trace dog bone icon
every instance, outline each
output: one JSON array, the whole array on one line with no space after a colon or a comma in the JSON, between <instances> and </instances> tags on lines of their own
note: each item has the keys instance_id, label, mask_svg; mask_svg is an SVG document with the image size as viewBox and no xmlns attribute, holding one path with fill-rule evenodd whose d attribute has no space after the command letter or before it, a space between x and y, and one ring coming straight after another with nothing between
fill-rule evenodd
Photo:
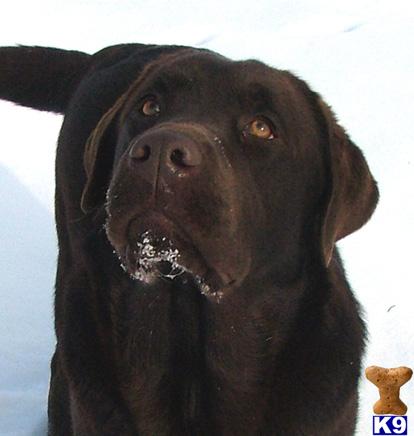
<instances>
[{"instance_id":1,"label":"dog bone icon","mask_svg":"<svg viewBox=\"0 0 414 436\"><path fill-rule=\"evenodd\" d=\"M382 414L404 415L407 411L407 406L403 403L399 397L400 391L400 387L412 378L413 370L407 367L389 368L384 368L376 366L371 366L365 369L365 373L368 380L378 387L380 398L374 405L373 411L376 414L384 415Z\"/></svg>"}]
</instances>

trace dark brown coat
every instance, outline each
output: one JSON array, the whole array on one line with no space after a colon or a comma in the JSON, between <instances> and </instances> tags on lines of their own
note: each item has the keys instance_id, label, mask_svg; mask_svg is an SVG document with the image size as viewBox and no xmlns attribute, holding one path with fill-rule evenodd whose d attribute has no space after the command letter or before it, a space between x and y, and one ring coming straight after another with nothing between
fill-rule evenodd
<instances>
[{"instance_id":1,"label":"dark brown coat","mask_svg":"<svg viewBox=\"0 0 414 436\"><path fill-rule=\"evenodd\" d=\"M353 435L357 411L357 386L364 343L364 327L357 304L347 282L334 242L357 230L370 218L377 201L377 188L360 150L353 144L320 97L289 72L277 70L256 61L235 62L209 51L182 47L131 44L110 47L94 55L39 47L0 48L0 98L41 110L65 114L58 145L56 167L56 216L59 246L55 312L57 345L53 359L49 403L49 435L128 436L242 435L314 436Z\"/></svg>"}]
</instances>

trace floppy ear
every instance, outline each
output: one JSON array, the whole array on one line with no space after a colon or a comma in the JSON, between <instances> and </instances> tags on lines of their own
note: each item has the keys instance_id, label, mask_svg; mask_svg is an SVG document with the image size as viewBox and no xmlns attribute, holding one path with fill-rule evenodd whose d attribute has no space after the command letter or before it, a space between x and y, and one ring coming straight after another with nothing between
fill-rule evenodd
<instances>
[{"instance_id":1,"label":"floppy ear","mask_svg":"<svg viewBox=\"0 0 414 436\"><path fill-rule=\"evenodd\" d=\"M118 131L123 122L125 116L131 108L135 97L145 79L156 69L180 57L192 54L192 49L171 47L168 51L159 52L154 58L150 58L149 62L144 65L125 92L119 97L113 105L103 116L87 140L84 153L84 168L86 173L87 179L82 195L81 202L81 208L84 213L88 213L105 202L106 195L112 170ZM124 50L130 49L128 45Z\"/></svg>"},{"instance_id":2,"label":"floppy ear","mask_svg":"<svg viewBox=\"0 0 414 436\"><path fill-rule=\"evenodd\" d=\"M102 117L86 142L84 154L84 167L87 179L82 195L81 202L81 208L84 213L88 213L98 206L104 203L111 173L115 153L117 130L118 124L123 122L122 112L128 109L127 103L133 100L136 90L152 69L156 68L164 57L159 60L147 64L123 94L117 99L113 105Z\"/></svg>"},{"instance_id":3,"label":"floppy ear","mask_svg":"<svg viewBox=\"0 0 414 436\"><path fill-rule=\"evenodd\" d=\"M85 53L44 47L35 47L20 46L16 47L0 47L0 99L8 100L18 104L40 110L49 111L59 113L64 113L71 96L89 67L91 56Z\"/></svg>"},{"instance_id":4,"label":"floppy ear","mask_svg":"<svg viewBox=\"0 0 414 436\"><path fill-rule=\"evenodd\" d=\"M323 254L326 267L330 263L336 241L359 229L368 221L375 209L378 199L378 189L361 150L351 141L344 130L336 121L335 117L329 107L319 98L319 104L325 120L329 141L328 153L330 186L325 212L322 224L321 241Z\"/></svg>"},{"instance_id":5,"label":"floppy ear","mask_svg":"<svg viewBox=\"0 0 414 436\"><path fill-rule=\"evenodd\" d=\"M124 96L104 114L86 142L84 154L84 167L87 179L81 198L81 208L84 213L88 213L99 205L104 203L108 184L113 162L115 150L116 138L113 131L115 127L113 125L118 112L123 104Z\"/></svg>"}]
</instances>

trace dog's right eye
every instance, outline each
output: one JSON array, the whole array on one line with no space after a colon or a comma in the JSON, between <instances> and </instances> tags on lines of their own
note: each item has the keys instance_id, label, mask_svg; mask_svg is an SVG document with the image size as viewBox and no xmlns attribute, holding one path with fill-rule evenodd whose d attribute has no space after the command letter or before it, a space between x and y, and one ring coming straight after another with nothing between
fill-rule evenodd
<instances>
[{"instance_id":1,"label":"dog's right eye","mask_svg":"<svg viewBox=\"0 0 414 436\"><path fill-rule=\"evenodd\" d=\"M141 112L146 116L155 116L159 115L160 111L161 111L160 106L155 99L147 99L143 104L141 108Z\"/></svg>"}]
</instances>

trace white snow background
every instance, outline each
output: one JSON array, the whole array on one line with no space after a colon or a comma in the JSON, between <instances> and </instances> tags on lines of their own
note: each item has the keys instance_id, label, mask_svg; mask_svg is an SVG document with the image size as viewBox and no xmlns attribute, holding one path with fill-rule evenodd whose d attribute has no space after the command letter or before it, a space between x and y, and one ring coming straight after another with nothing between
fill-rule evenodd
<instances>
[{"instance_id":1,"label":"white snow background","mask_svg":"<svg viewBox=\"0 0 414 436\"><path fill-rule=\"evenodd\" d=\"M364 228L339 243L352 286L364 308L370 334L366 363L389 367L404 365L414 367L413 227L414 221L413 169L414 147L414 8L412 1L356 0L306 0L208 1L162 0L154 1L110 0L34 1L16 0L2 3L0 10L0 45L41 45L94 52L108 45L126 42L181 44L209 48L235 59L256 58L277 67L291 70L304 79L327 100L354 140L362 149L379 184L381 199L373 218ZM0 106L0 436L44 435L46 431L46 404L50 360L54 344L53 323L53 285L57 249L53 221L54 162L55 148L61 117L22 108L2 102ZM371 435L372 406L378 395L376 388L362 377L360 387L361 397L359 435ZM408 415L414 417L414 380L401 389L401 397L409 405Z\"/></svg>"}]
</instances>

